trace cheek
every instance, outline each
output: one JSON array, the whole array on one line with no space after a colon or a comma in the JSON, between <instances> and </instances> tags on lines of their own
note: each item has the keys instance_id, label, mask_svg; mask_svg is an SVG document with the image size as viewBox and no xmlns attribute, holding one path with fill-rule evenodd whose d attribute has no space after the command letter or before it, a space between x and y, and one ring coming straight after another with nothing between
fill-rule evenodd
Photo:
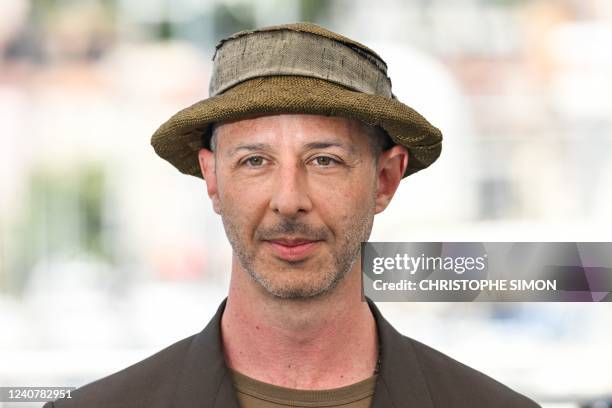
<instances>
[{"instance_id":1,"label":"cheek","mask_svg":"<svg viewBox=\"0 0 612 408\"><path fill-rule=\"evenodd\" d=\"M315 193L316 197L317 207L322 216L332 228L346 229L348 225L350 228L356 221L372 210L373 202L373 195L372 191L357 183L352 185L340 185L336 184L333 188L329 186L317 189Z\"/></svg>"},{"instance_id":2,"label":"cheek","mask_svg":"<svg viewBox=\"0 0 612 408\"><path fill-rule=\"evenodd\" d=\"M261 186L254 183L240 183L230 179L229 182L220 184L218 193L220 210L223 217L230 218L234 224L246 224L254 222L267 208L266 196L262 190Z\"/></svg>"}]
</instances>

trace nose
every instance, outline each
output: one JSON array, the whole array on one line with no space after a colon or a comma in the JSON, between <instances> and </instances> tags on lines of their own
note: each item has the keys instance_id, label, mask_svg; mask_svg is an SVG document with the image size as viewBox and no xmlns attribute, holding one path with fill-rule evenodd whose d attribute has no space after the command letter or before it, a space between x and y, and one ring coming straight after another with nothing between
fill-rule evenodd
<instances>
[{"instance_id":1,"label":"nose","mask_svg":"<svg viewBox=\"0 0 612 408\"><path fill-rule=\"evenodd\" d=\"M278 173L274 176L276 177L274 189L270 202L270 209L276 213L285 217L294 218L311 210L312 204L308 189L308 182L305 171L299 163L288 163L280 167Z\"/></svg>"}]
</instances>

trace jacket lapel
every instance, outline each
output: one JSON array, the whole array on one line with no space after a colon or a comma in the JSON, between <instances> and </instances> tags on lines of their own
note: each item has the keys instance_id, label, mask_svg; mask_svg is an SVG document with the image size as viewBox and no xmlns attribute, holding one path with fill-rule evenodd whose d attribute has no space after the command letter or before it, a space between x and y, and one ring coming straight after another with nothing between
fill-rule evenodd
<instances>
[{"instance_id":1,"label":"jacket lapel","mask_svg":"<svg viewBox=\"0 0 612 408\"><path fill-rule=\"evenodd\" d=\"M182 372L179 376L176 396L174 406L178 408L239 408L232 380L224 359L221 336L221 319L226 303L227 297L220 305L215 315L204 329L194 339L186 354Z\"/></svg>"},{"instance_id":2,"label":"jacket lapel","mask_svg":"<svg viewBox=\"0 0 612 408\"><path fill-rule=\"evenodd\" d=\"M372 301L366 297L368 303L376 321L381 350L381 366L373 398L372 408L407 407L433 408L434 406L423 373L421 369L414 349L410 341L394 329L386 320Z\"/></svg>"},{"instance_id":3,"label":"jacket lapel","mask_svg":"<svg viewBox=\"0 0 612 408\"><path fill-rule=\"evenodd\" d=\"M221 318L226 304L227 298L222 301L214 316L202 332L196 335L186 354L182 370L179 376L174 407L179 408L200 408L204 407L225 408L239 408L231 376L225 362L222 346L221 331ZM365 297L375 319L381 347L381 367L373 399L372 408L409 407L433 408L433 403L412 344L389 324L372 301Z\"/></svg>"}]
</instances>

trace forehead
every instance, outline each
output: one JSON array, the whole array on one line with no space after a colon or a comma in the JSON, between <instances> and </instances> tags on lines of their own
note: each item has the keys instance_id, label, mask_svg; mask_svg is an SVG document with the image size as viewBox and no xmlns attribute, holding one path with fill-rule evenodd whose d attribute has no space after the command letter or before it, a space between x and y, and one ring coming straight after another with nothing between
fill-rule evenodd
<instances>
[{"instance_id":1,"label":"forehead","mask_svg":"<svg viewBox=\"0 0 612 408\"><path fill-rule=\"evenodd\" d=\"M223 139L222 145L228 146L248 140L269 141L279 142L283 140L300 143L308 143L319 139L334 140L349 142L355 146L367 143L366 135L368 130L367 126L358 120L344 117L303 114L279 114L262 116L229 122L215 124L218 149L220 139ZM225 136L219 138L220 134Z\"/></svg>"}]
</instances>

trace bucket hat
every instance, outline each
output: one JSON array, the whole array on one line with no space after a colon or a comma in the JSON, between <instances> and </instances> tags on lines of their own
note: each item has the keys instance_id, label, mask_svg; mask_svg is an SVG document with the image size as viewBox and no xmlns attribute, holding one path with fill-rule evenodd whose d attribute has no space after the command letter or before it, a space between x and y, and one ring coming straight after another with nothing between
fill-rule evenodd
<instances>
[{"instance_id":1,"label":"bucket hat","mask_svg":"<svg viewBox=\"0 0 612 408\"><path fill-rule=\"evenodd\" d=\"M387 75L387 65L379 55L364 45L312 23L295 23L239 32L220 41L216 47L208 97L176 113L156 130L151 139L151 143L156 153L183 173L202 178L198 160L198 150L208 148L212 123L243 119L256 116L287 113L303 113L349 117L384 129L394 143L405 146L409 152L408 164L404 177L426 168L438 158L441 152L442 133L415 110L398 100L392 92L390 79Z\"/></svg>"}]
</instances>

